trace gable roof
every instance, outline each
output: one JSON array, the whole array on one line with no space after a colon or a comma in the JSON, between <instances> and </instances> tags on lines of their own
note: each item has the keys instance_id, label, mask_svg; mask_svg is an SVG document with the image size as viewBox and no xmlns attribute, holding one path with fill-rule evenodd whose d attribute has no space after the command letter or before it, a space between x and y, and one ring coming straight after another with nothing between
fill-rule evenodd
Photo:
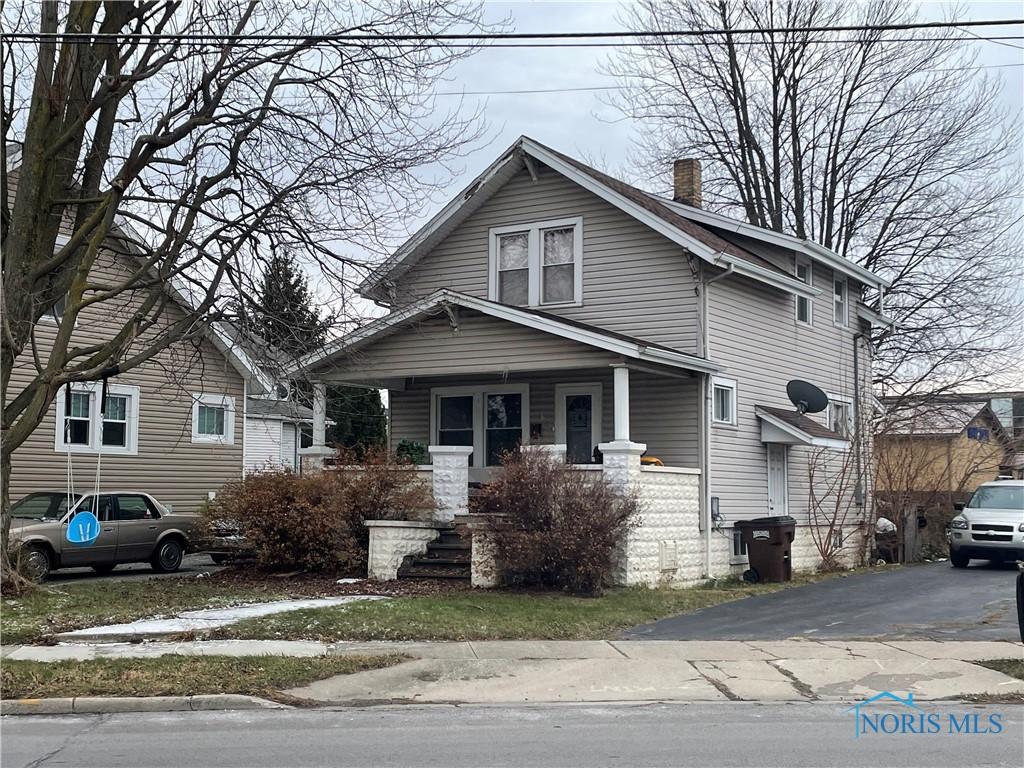
<instances>
[{"instance_id":1,"label":"gable roof","mask_svg":"<svg viewBox=\"0 0 1024 768\"><path fill-rule=\"evenodd\" d=\"M387 288L479 208L525 166L533 174L532 158L540 162L616 207L706 262L796 295L812 298L820 293L764 258L714 232L709 226L727 230L742 224L743 234L775 245L800 251L871 286L883 289L889 285L869 271L828 250L809 242L750 226L726 217L683 206L643 191L524 136L522 136L358 286L358 293L370 298L387 300Z\"/></svg>"},{"instance_id":2,"label":"gable roof","mask_svg":"<svg viewBox=\"0 0 1024 768\"><path fill-rule=\"evenodd\" d=\"M896 408L890 408L887 413L888 427L884 434L905 437L940 438L956 437L960 435L975 421L980 418L990 424L1001 440L1008 440L1009 436L987 401L941 401L937 399L932 401L910 402Z\"/></svg>"},{"instance_id":3,"label":"gable roof","mask_svg":"<svg viewBox=\"0 0 1024 768\"><path fill-rule=\"evenodd\" d=\"M627 358L669 367L708 373L718 371L721 367L701 357L680 352L669 347L537 310L507 305L456 292L449 289L442 289L368 324L327 345L324 350L313 353L299 361L291 370L294 375L320 367L341 355L349 354L379 339L392 334L408 323L446 311L452 307L462 307L482 314L617 354Z\"/></svg>"},{"instance_id":4,"label":"gable roof","mask_svg":"<svg viewBox=\"0 0 1024 768\"><path fill-rule=\"evenodd\" d=\"M792 409L757 405L754 410L761 423L762 442L774 442L805 445L842 450L849 448L849 440L807 416Z\"/></svg>"}]
</instances>

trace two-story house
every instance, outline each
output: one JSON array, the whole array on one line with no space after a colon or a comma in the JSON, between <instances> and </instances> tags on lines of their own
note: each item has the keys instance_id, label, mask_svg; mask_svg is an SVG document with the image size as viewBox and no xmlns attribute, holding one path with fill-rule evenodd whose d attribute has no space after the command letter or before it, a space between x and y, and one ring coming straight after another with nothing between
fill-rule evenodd
<instances>
[{"instance_id":1,"label":"two-story house","mask_svg":"<svg viewBox=\"0 0 1024 768\"><path fill-rule=\"evenodd\" d=\"M856 416L867 395L871 357L865 331L885 318L863 302L866 291L882 297L887 283L869 271L816 244L701 210L700 165L692 160L676 162L674 200L649 194L523 136L365 280L359 292L391 311L303 362L302 369L323 390L325 381L380 387L389 390L392 447L404 440L431 446L471 446L469 479L484 481L504 450L522 444L562 445L570 463L584 470L602 461L602 444L645 445L645 458L700 474L699 540L679 542L679 559L696 558L704 575L726 572L745 555L730 526L735 520L788 513L807 526L830 493L841 493L850 511L834 535L856 530L866 511L861 462L848 460L859 446ZM806 379L830 395L828 411L812 416L799 413L787 397L787 382ZM846 468L850 482L824 485L813 495L809 489L815 463ZM323 409L314 407L314 454L323 440ZM798 530L797 539L809 548L812 538Z\"/></svg>"}]
</instances>

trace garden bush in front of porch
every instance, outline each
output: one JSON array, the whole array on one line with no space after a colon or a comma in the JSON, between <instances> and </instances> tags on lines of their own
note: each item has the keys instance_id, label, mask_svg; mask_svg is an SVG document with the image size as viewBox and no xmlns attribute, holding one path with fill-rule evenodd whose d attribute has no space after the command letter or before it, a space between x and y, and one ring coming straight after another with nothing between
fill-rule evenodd
<instances>
[{"instance_id":1,"label":"garden bush in front of porch","mask_svg":"<svg viewBox=\"0 0 1024 768\"><path fill-rule=\"evenodd\" d=\"M516 586L558 589L579 595L598 594L607 582L614 566L616 554L628 531L638 523L639 500L633 494L622 494L593 473L577 471L545 453L525 450L505 453L498 476L483 488L475 503L475 512L489 515L488 533L499 570L505 583Z\"/></svg>"},{"instance_id":2,"label":"garden bush in front of porch","mask_svg":"<svg viewBox=\"0 0 1024 768\"><path fill-rule=\"evenodd\" d=\"M367 519L400 520L428 513L435 507L431 490L417 477L414 465L399 461L384 451L372 449L365 452L357 465L349 452L339 450L334 469L299 475L287 470L255 473L225 485L204 513L204 524L209 531L223 525L235 529L247 542L259 567L270 569L298 569L310 571L334 571L365 575L369 535L364 523Z\"/></svg>"}]
</instances>

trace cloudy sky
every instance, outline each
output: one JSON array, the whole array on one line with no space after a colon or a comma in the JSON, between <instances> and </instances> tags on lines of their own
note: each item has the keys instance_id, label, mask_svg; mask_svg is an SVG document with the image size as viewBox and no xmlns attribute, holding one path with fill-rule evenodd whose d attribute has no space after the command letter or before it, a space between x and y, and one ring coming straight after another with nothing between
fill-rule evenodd
<instances>
[{"instance_id":1,"label":"cloudy sky","mask_svg":"<svg viewBox=\"0 0 1024 768\"><path fill-rule=\"evenodd\" d=\"M464 159L465 171L456 190L480 172L520 135L528 135L561 151L584 158L599 159L607 169L628 169L628 152L634 137L634 125L606 103L616 85L614 79L601 73L601 65L614 49L600 48L502 50L485 50L462 64L452 73L452 81L445 91L488 94L466 96L468 105L478 98L484 102L493 140ZM516 32L585 31L609 31L625 28L619 19L623 3L586 0L575 2L539 0L532 2L486 2L486 18L493 22L509 17ZM1019 43L978 43L978 64L1004 80L1003 93L1007 105L1020 113L1024 91L1024 54ZM1000 2L920 2L921 15L927 20L1021 18L1022 4L1019 0ZM980 28L972 30L977 34L1019 34L1020 27ZM507 93L524 90L557 91L542 93Z\"/></svg>"}]
</instances>

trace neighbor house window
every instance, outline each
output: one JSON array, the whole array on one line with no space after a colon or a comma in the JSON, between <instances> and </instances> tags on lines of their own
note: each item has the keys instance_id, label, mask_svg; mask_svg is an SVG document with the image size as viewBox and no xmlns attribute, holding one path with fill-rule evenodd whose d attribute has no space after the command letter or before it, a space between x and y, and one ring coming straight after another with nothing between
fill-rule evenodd
<instances>
[{"instance_id":1,"label":"neighbor house window","mask_svg":"<svg viewBox=\"0 0 1024 768\"><path fill-rule=\"evenodd\" d=\"M232 444L234 435L234 398L225 395L209 394L193 394L192 425L192 443L213 443Z\"/></svg>"},{"instance_id":2,"label":"neighbor house window","mask_svg":"<svg viewBox=\"0 0 1024 768\"><path fill-rule=\"evenodd\" d=\"M812 321L813 306L810 298L802 296L796 296L796 320L801 323L811 325ZM797 279L809 286L813 286L813 275L811 262L809 260L797 257L795 264L795 274Z\"/></svg>"},{"instance_id":3,"label":"neighbor house window","mask_svg":"<svg viewBox=\"0 0 1024 768\"><path fill-rule=\"evenodd\" d=\"M716 424L736 425L736 415L736 382L727 379L713 378L713 386L712 421Z\"/></svg>"},{"instance_id":4,"label":"neighbor house window","mask_svg":"<svg viewBox=\"0 0 1024 768\"><path fill-rule=\"evenodd\" d=\"M106 402L101 409L102 384L97 382L75 384L69 396L66 386L59 389L55 405L58 428L55 435L55 451L119 453L136 453L139 418L139 388L134 386L108 384Z\"/></svg>"},{"instance_id":5,"label":"neighbor house window","mask_svg":"<svg viewBox=\"0 0 1024 768\"><path fill-rule=\"evenodd\" d=\"M433 389L431 396L431 439L440 445L473 447L470 464L474 467L498 466L502 454L528 442L527 426L529 422L529 389L527 384L492 387L462 387Z\"/></svg>"},{"instance_id":6,"label":"neighbor house window","mask_svg":"<svg viewBox=\"0 0 1024 768\"><path fill-rule=\"evenodd\" d=\"M848 285L846 279L837 278L833 280L834 286L834 323L839 326L846 326L848 323Z\"/></svg>"},{"instance_id":7,"label":"neighbor house window","mask_svg":"<svg viewBox=\"0 0 1024 768\"><path fill-rule=\"evenodd\" d=\"M56 324L60 323L64 315L67 303L67 295L65 294L51 307L49 311L43 314L42 319L49 323Z\"/></svg>"},{"instance_id":8,"label":"neighbor house window","mask_svg":"<svg viewBox=\"0 0 1024 768\"><path fill-rule=\"evenodd\" d=\"M521 306L538 306L582 303L582 217L490 229L490 279L489 298L507 304Z\"/></svg>"},{"instance_id":9,"label":"neighbor house window","mask_svg":"<svg viewBox=\"0 0 1024 768\"><path fill-rule=\"evenodd\" d=\"M829 401L827 413L828 419L828 428L844 438L849 438L853 433L853 415L852 400L829 394Z\"/></svg>"}]
</instances>

